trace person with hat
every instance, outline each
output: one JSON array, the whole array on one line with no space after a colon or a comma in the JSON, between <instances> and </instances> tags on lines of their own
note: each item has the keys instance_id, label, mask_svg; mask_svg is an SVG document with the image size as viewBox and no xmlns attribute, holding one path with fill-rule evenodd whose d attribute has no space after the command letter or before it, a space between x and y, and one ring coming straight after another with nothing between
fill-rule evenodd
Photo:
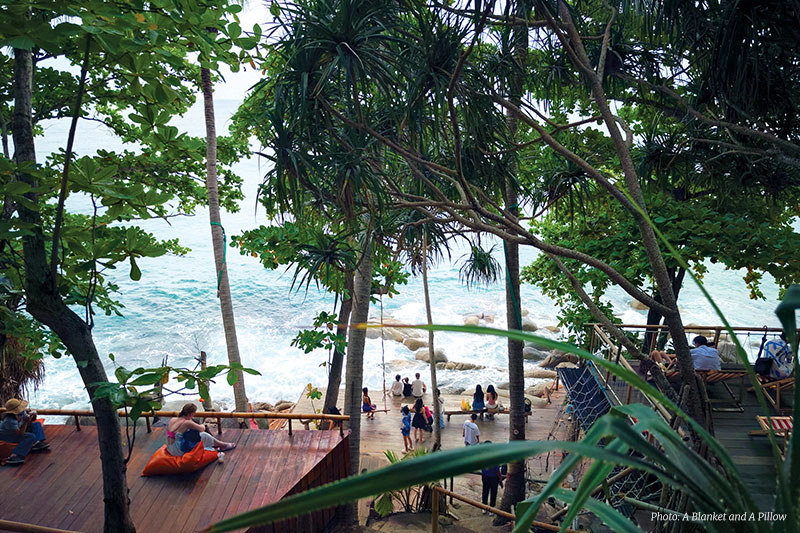
<instances>
[{"instance_id":1,"label":"person with hat","mask_svg":"<svg viewBox=\"0 0 800 533\"><path fill-rule=\"evenodd\" d=\"M45 440L45 434L41 423L36 420L37 413L27 410L28 402L23 400L12 398L5 403L0 424L0 441L17 444L11 455L6 461L6 465L21 465L29 452L45 450L50 446Z\"/></svg>"}]
</instances>

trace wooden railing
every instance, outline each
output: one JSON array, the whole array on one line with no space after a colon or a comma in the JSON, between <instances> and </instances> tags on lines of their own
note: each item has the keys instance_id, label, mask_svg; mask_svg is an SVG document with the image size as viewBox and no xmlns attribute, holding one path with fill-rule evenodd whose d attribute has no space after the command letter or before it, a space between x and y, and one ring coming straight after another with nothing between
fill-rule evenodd
<instances>
[{"instance_id":1,"label":"wooden railing","mask_svg":"<svg viewBox=\"0 0 800 533\"><path fill-rule=\"evenodd\" d=\"M47 527L0 519L0 531L6 531L28 533L79 533L74 531Z\"/></svg>"},{"instance_id":2,"label":"wooden railing","mask_svg":"<svg viewBox=\"0 0 800 533\"><path fill-rule=\"evenodd\" d=\"M290 436L292 433L292 420L329 420L339 427L340 435L343 431L342 422L350 419L348 415L286 413L256 412L232 412L198 411L193 415L194 418L213 419L217 420L218 434L222 433L222 418L253 419L273 419L288 420L288 429ZM43 409L36 409L37 414L56 416L69 416L74 417L76 428L80 432L80 424L79 417L94 417L94 412L90 410ZM145 419L147 431L151 431L150 417L166 418L177 417L181 414L177 411L152 411L146 413L142 413L141 418ZM129 417L129 413L122 411L118 411L119 417ZM0 415L6 410L0 407Z\"/></svg>"},{"instance_id":3,"label":"wooden railing","mask_svg":"<svg viewBox=\"0 0 800 533\"><path fill-rule=\"evenodd\" d=\"M472 506L489 512L508 519L513 522L517 519L514 514L487 505L438 486L433 486L433 491L451 499L455 499ZM439 498L433 496L432 501L432 533L438 533L439 504ZM561 531L561 527L556 525L538 521L534 521L532 525L536 528L556 532ZM570 529L564 529L568 533L578 533L580 532Z\"/></svg>"}]
</instances>

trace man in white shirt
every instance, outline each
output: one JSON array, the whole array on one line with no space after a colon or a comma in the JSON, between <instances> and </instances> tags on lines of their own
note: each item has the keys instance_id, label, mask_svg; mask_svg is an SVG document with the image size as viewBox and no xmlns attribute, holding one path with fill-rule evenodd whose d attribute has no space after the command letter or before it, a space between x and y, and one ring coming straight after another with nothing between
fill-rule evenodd
<instances>
[{"instance_id":1,"label":"man in white shirt","mask_svg":"<svg viewBox=\"0 0 800 533\"><path fill-rule=\"evenodd\" d=\"M423 394L425 393L427 389L425 384L420 378L420 373L415 374L416 379L412 383L412 395L416 398L422 398Z\"/></svg>"},{"instance_id":2,"label":"man in white shirt","mask_svg":"<svg viewBox=\"0 0 800 533\"><path fill-rule=\"evenodd\" d=\"M403 389L403 385L401 381L401 375L397 374L399 375L394 376L396 381L392 384L390 391L393 396L398 397L402 395Z\"/></svg>"},{"instance_id":3,"label":"man in white shirt","mask_svg":"<svg viewBox=\"0 0 800 533\"><path fill-rule=\"evenodd\" d=\"M706 337L702 336L698 336L693 339L694 348L690 351L693 361L695 370L721 370L721 361L717 350L709 346Z\"/></svg>"},{"instance_id":4,"label":"man in white shirt","mask_svg":"<svg viewBox=\"0 0 800 533\"><path fill-rule=\"evenodd\" d=\"M469 446L478 444L480 440L480 432L478 427L475 422L477 419L477 414L473 413L470 418L470 419L465 422L463 426L463 430L462 434L464 438L464 442L466 446Z\"/></svg>"}]
</instances>

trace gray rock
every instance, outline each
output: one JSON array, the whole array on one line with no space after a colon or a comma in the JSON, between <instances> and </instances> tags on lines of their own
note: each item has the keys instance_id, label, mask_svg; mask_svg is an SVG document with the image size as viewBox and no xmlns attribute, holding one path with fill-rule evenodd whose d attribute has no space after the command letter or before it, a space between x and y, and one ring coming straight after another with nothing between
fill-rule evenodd
<instances>
[{"instance_id":1,"label":"gray rock","mask_svg":"<svg viewBox=\"0 0 800 533\"><path fill-rule=\"evenodd\" d=\"M522 323L522 329L523 331L534 332L538 330L538 326L531 320L527 318L523 318Z\"/></svg>"},{"instance_id":2,"label":"gray rock","mask_svg":"<svg viewBox=\"0 0 800 533\"><path fill-rule=\"evenodd\" d=\"M529 378L537 378L552 379L556 377L556 372L552 370L547 369L538 367L533 368L525 371L524 373L524 377Z\"/></svg>"},{"instance_id":3,"label":"gray rock","mask_svg":"<svg viewBox=\"0 0 800 533\"><path fill-rule=\"evenodd\" d=\"M429 362L430 357L429 355L429 351L426 347L415 351L415 359L422 361ZM434 361L437 363L442 362L446 363L448 360L445 354L441 349L434 349Z\"/></svg>"},{"instance_id":4,"label":"gray rock","mask_svg":"<svg viewBox=\"0 0 800 533\"><path fill-rule=\"evenodd\" d=\"M526 360L540 361L544 359L548 356L548 352L540 350L531 346L526 345L523 349L523 358Z\"/></svg>"},{"instance_id":5,"label":"gray rock","mask_svg":"<svg viewBox=\"0 0 800 533\"><path fill-rule=\"evenodd\" d=\"M428 341L423 339L419 339L411 337L409 337L405 339L404 338L403 343L409 350L414 351L421 349L419 348L424 348L428 347Z\"/></svg>"}]
</instances>

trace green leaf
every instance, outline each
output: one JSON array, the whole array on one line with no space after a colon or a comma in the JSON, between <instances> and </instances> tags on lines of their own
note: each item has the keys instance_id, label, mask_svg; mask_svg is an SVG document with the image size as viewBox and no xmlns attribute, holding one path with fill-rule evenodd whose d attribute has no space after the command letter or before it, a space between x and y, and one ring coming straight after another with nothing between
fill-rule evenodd
<instances>
[{"instance_id":1,"label":"green leaf","mask_svg":"<svg viewBox=\"0 0 800 533\"><path fill-rule=\"evenodd\" d=\"M162 378L162 374L158 373L148 373L138 377L134 380L129 383L131 385L153 385L160 382Z\"/></svg>"},{"instance_id":2,"label":"green leaf","mask_svg":"<svg viewBox=\"0 0 800 533\"><path fill-rule=\"evenodd\" d=\"M272 2L270 6L270 12L273 16L274 17L279 17L281 13L281 9L278 3L276 2Z\"/></svg>"},{"instance_id":3,"label":"green leaf","mask_svg":"<svg viewBox=\"0 0 800 533\"><path fill-rule=\"evenodd\" d=\"M781 322L785 334L794 354L798 353L797 325L796 318L796 312L800 307L800 285L794 284L787 289L783 298L775 311L775 313Z\"/></svg>"},{"instance_id":4,"label":"green leaf","mask_svg":"<svg viewBox=\"0 0 800 533\"><path fill-rule=\"evenodd\" d=\"M130 273L130 278L135 281L140 281L142 274L133 256L131 256L130 259L131 268Z\"/></svg>"},{"instance_id":5,"label":"green leaf","mask_svg":"<svg viewBox=\"0 0 800 533\"><path fill-rule=\"evenodd\" d=\"M238 377L236 373L233 371L229 371L226 378L229 385L231 386L235 385L238 381Z\"/></svg>"}]
</instances>

